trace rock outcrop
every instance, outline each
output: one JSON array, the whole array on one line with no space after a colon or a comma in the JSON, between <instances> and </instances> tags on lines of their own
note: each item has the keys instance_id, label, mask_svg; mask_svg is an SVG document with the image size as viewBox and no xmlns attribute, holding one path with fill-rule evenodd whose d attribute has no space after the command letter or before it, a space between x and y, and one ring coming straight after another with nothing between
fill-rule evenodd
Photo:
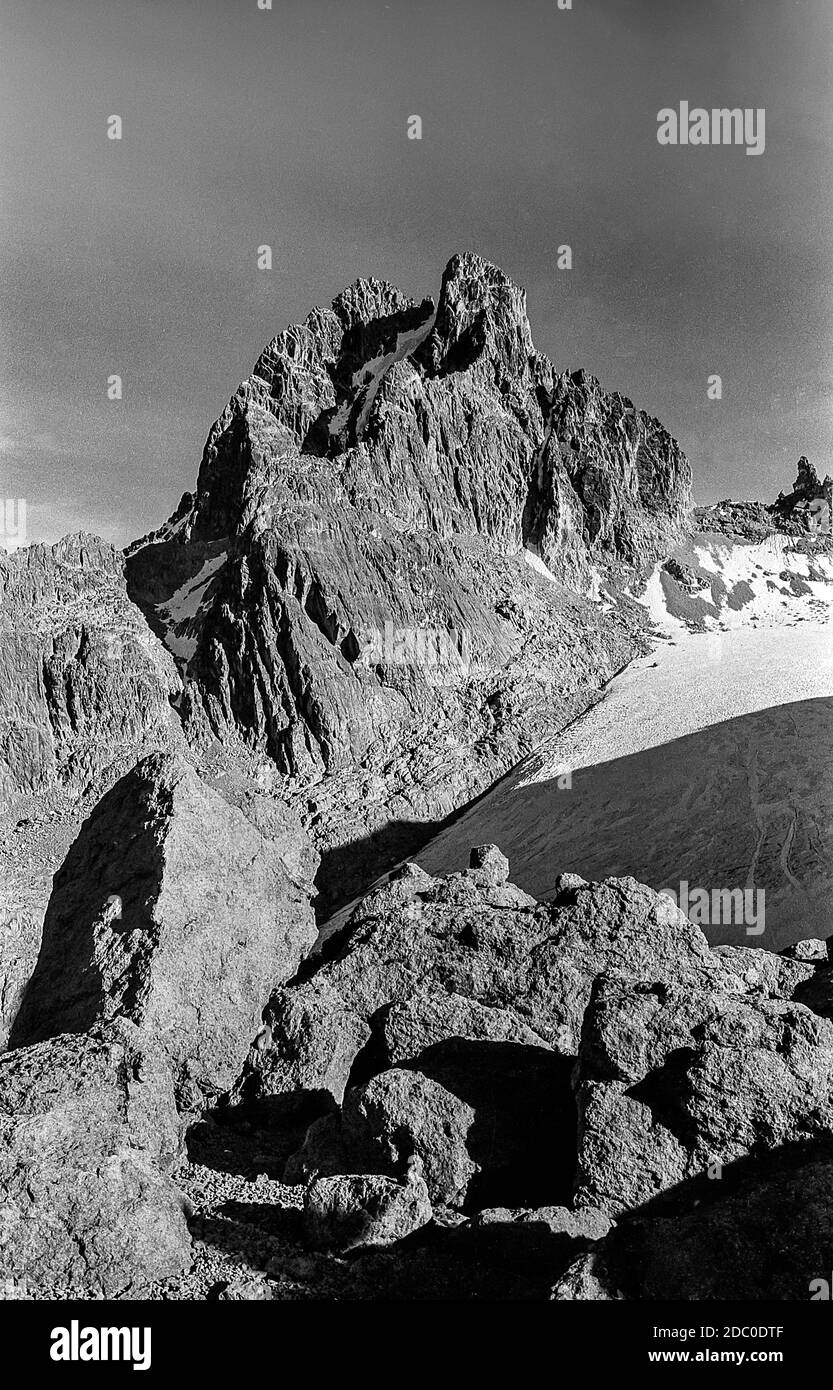
<instances>
[{"instance_id":1,"label":"rock outcrop","mask_svg":"<svg viewBox=\"0 0 833 1390\"><path fill-rule=\"evenodd\" d=\"M69 1294L140 1297L152 1283L179 1275L190 1262L191 1244L181 1198L168 1175L179 1153L180 1127L165 1063L130 1024L120 1019L79 1035L65 1035L0 1056L0 1281L23 1280L30 1296L58 1298Z\"/></svg>"},{"instance_id":2,"label":"rock outcrop","mask_svg":"<svg viewBox=\"0 0 833 1390\"><path fill-rule=\"evenodd\" d=\"M721 1271L709 1265L710 1242L731 1239L751 1210L764 1212L767 1190L795 1203L801 1170L815 1176L833 1148L833 1026L829 1019L833 973L828 942L803 942L779 956L757 948L709 947L704 935L665 897L629 879L592 883L564 874L553 901L539 904L509 882L509 863L494 845L472 850L470 870L435 879L411 863L363 900L325 961L307 963L299 980L278 990L268 1008L269 1038L249 1056L230 1114L257 1117L249 1097L288 1099L314 1101L321 1111L287 1165L284 1179L320 1192L324 1213L360 1210L366 1194L399 1202L398 1177L409 1158L418 1160L434 1220L397 1268L406 1284L421 1269L465 1268L467 1260L532 1279L549 1276L557 1299L661 1297L664 1277L681 1298L742 1296L740 1257ZM798 1258L777 1276L759 1281L777 1297L800 1297ZM801 1241L817 1263L823 1243L804 1222ZM689 1267L679 1251L690 1242L696 1256ZM829 1232L829 1214L819 1197L819 1217Z\"/></svg>"},{"instance_id":3,"label":"rock outcrop","mask_svg":"<svg viewBox=\"0 0 833 1390\"><path fill-rule=\"evenodd\" d=\"M285 1169L288 1182L323 1175L375 1173L394 1177L410 1153L421 1157L431 1203L474 1211L484 1206L577 1205L620 1215L714 1164L828 1134L829 1023L796 998L805 989L827 1000L819 980L830 965L735 948L710 949L703 934L664 896L628 879L591 884L569 874L552 902L539 904L508 882L509 864L492 845L472 851L472 869L437 879L410 863L358 907L328 961L305 967L303 980L280 989L267 1008L268 1038L252 1050L232 1099L237 1106L274 1097L276 1118L308 1105L321 1112Z\"/></svg>"},{"instance_id":4,"label":"rock outcrop","mask_svg":"<svg viewBox=\"0 0 833 1390\"><path fill-rule=\"evenodd\" d=\"M107 793L83 828L56 878L46 917L39 959L14 1026L11 1041L17 1047L60 1033L84 1031L98 1021L120 1016L132 1020L169 1061L182 1105L195 1104L228 1088L238 1070L241 1041L256 1028L264 995L292 975L317 936L309 897L316 859L293 815L265 796L251 795L238 807L207 785L184 758L159 753L142 761Z\"/></svg>"},{"instance_id":5,"label":"rock outcrop","mask_svg":"<svg viewBox=\"0 0 833 1390\"><path fill-rule=\"evenodd\" d=\"M785 1162L759 1174L745 1172L743 1183L713 1182L707 1199L703 1193L691 1209L672 1216L638 1218L618 1224L611 1235L578 1257L555 1283L551 1296L556 1300L714 1300L800 1302L829 1295L831 1241L833 1237L833 1162L829 1154Z\"/></svg>"},{"instance_id":6,"label":"rock outcrop","mask_svg":"<svg viewBox=\"0 0 833 1390\"><path fill-rule=\"evenodd\" d=\"M639 1207L710 1170L719 1177L724 1166L746 1157L833 1139L833 1025L800 1003L760 996L740 997L719 991L608 979L600 980L586 1015L575 1083L579 1114L576 1203L606 1210L614 1216Z\"/></svg>"},{"instance_id":7,"label":"rock outcrop","mask_svg":"<svg viewBox=\"0 0 833 1390\"><path fill-rule=\"evenodd\" d=\"M828 474L822 481L805 455L798 460L796 481L790 494L781 494L768 510L780 525L830 535L833 518L833 479Z\"/></svg>"},{"instance_id":8,"label":"rock outcrop","mask_svg":"<svg viewBox=\"0 0 833 1390\"><path fill-rule=\"evenodd\" d=\"M53 878L82 824L103 792L145 753L184 746L180 724L171 706L182 686L173 659L126 594L122 556L94 536L77 535L52 546L34 545L9 555L0 552L0 928L0 1049L5 1046L38 954Z\"/></svg>"}]
</instances>

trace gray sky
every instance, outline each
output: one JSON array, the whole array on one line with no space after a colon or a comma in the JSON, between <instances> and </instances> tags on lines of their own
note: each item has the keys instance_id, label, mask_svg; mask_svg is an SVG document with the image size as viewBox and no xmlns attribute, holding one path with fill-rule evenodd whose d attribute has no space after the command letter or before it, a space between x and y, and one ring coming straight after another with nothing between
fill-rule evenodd
<instances>
[{"instance_id":1,"label":"gray sky","mask_svg":"<svg viewBox=\"0 0 833 1390\"><path fill-rule=\"evenodd\" d=\"M799 453L833 473L833 198L833 3L829 0L574 0L571 12L548 0L277 0L270 13L245 0L0 0L2 51L2 409L0 439L1 495L27 498L31 539L85 527L121 544L160 523L195 479L207 430L268 339L363 273L388 278L416 297L437 291L443 265L456 250L474 249L526 286L534 340L562 369L583 366L661 418L691 456L698 498L771 496L791 484ZM735 147L661 147L656 112L683 100L695 105L766 108L766 151L760 158ZM124 399L108 402L105 381L114 372L123 377ZM273 246L273 272L256 270L256 247ZM573 247L573 271L555 268L560 243ZM710 374L723 376L723 401L706 399ZM124 118L123 140L105 138L110 114ZM411 114L423 117L423 141L406 139Z\"/></svg>"}]
</instances>

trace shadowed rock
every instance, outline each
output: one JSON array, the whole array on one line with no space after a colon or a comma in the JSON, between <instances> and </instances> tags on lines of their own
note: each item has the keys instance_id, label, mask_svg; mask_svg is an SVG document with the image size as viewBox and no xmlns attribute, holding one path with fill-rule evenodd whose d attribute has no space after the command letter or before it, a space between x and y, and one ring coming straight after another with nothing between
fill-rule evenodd
<instances>
[{"instance_id":1,"label":"shadowed rock","mask_svg":"<svg viewBox=\"0 0 833 1390\"><path fill-rule=\"evenodd\" d=\"M264 996L293 973L315 937L307 875L314 866L306 841L291 816L264 798L250 798L246 814L206 785L184 759L159 754L143 761L98 804L55 879L40 956L12 1034L15 1047L62 1032L84 1030L98 1020L122 1015L136 1023L169 1060L182 1104L199 1104L202 1096L227 1090L239 1067L241 1041L256 1031Z\"/></svg>"},{"instance_id":2,"label":"shadowed rock","mask_svg":"<svg viewBox=\"0 0 833 1390\"><path fill-rule=\"evenodd\" d=\"M411 1158L404 1182L377 1175L361 1175L316 1178L305 1193L304 1214L304 1229L307 1242L314 1249L336 1249L344 1252L362 1247L391 1245L403 1239L428 1223L432 1217L432 1210L419 1158Z\"/></svg>"}]
</instances>

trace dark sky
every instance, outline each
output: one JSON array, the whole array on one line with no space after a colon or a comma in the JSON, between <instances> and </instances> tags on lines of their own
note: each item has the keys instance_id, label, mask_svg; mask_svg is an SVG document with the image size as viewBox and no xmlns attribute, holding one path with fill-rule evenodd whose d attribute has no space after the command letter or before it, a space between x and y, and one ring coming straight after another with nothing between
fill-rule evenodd
<instances>
[{"instance_id":1,"label":"dark sky","mask_svg":"<svg viewBox=\"0 0 833 1390\"><path fill-rule=\"evenodd\" d=\"M436 293L444 264L456 250L471 249L496 262L526 288L534 340L562 369L583 366L663 420L691 457L698 498L771 496L791 484L799 453L833 473L833 199L833 3L829 0L574 0L571 12L548 0L274 0L270 13L251 0L2 0L2 329L4 404L0 425L2 495L27 498L30 539L90 528L121 544L159 523L194 480L208 428L269 338L362 273L388 278L416 297ZM766 151L757 159L734 147L660 147L656 113L685 99L694 105L766 108ZM115 372L124 378L124 399L108 402L105 380ZM556 251L565 242L573 247L574 270L557 271ZM273 245L273 272L256 270L256 247ZM122 142L105 138L110 114L124 118ZM723 376L724 400L706 399L710 374ZM423 141L406 139L406 120L421 115Z\"/></svg>"}]
</instances>

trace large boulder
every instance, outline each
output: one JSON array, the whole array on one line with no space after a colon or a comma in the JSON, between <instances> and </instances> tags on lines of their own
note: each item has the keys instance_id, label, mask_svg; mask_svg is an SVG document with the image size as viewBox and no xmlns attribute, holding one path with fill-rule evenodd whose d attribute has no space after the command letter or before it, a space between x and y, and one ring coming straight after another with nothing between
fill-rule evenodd
<instances>
[{"instance_id":1,"label":"large boulder","mask_svg":"<svg viewBox=\"0 0 833 1390\"><path fill-rule=\"evenodd\" d=\"M478 1167L469 1154L467 1139L476 1117L473 1109L435 1081L415 1071L392 1069L347 1092L341 1112L324 1117L310 1127L303 1147L288 1161L287 1180L297 1180L311 1174L368 1173L396 1175L412 1156L420 1158L430 1200L450 1205L461 1204Z\"/></svg>"},{"instance_id":2,"label":"large boulder","mask_svg":"<svg viewBox=\"0 0 833 1390\"><path fill-rule=\"evenodd\" d=\"M314 978L325 983L392 1048L388 1063L454 1036L535 1042L568 1057L576 1054L592 983L599 974L614 968L634 977L682 982L743 992L750 986L710 950L703 933L666 898L632 879L571 883L549 903L540 904L509 882L507 861L483 870L482 847L474 852L475 867L437 879L410 864L365 898L354 912L332 959L323 962Z\"/></svg>"},{"instance_id":3,"label":"large boulder","mask_svg":"<svg viewBox=\"0 0 833 1390\"><path fill-rule=\"evenodd\" d=\"M614 1215L639 1206L699 1176L720 1176L723 1166L745 1157L833 1137L833 1025L797 1002L690 990L667 984L640 983L615 977L600 979L587 1012L575 1080L579 1119L576 1204L602 1208Z\"/></svg>"},{"instance_id":4,"label":"large boulder","mask_svg":"<svg viewBox=\"0 0 833 1390\"><path fill-rule=\"evenodd\" d=\"M398 1133L422 1153L427 1143L418 1137L440 1096L459 1119L429 1130L433 1154L424 1153L431 1200L466 1206L532 1207L571 1202L575 1186L577 1139L572 1074L588 1002L599 977L615 975L643 1001L643 980L681 1000L677 1017L668 1009L668 1049L702 1022L704 1005L724 1020L757 1019L768 1004L772 1015L813 977L816 965L755 950L710 950L703 934L665 897L630 879L591 883L565 875L552 902L539 904L508 882L509 866L493 845L474 849L470 870L439 879L410 864L365 899L321 966L301 984L287 986L273 1002L270 1048L276 1057L306 1059L304 1077L283 1062L277 1068L283 1090L319 1084L336 1057L339 1086L347 1084L341 1113L316 1122L286 1169L294 1182L311 1172L394 1172L403 1155L388 1137ZM579 1162L610 1169L610 1179L580 1170L580 1203L621 1210L641 1198L654 1182L675 1181L695 1166L674 1126L656 1123L659 1104L632 1096L612 1066L608 1090L580 1089ZM588 1034L581 1064L589 1069L595 1055ZM647 1045L649 1034L640 1024L633 1045ZM793 1006L812 1032L813 1014ZM624 1110L634 1113L630 1127L617 1117ZM450 1161L452 1178L433 1172ZM600 1106L602 1093L617 1123ZM715 1158L724 1152L714 1135Z\"/></svg>"},{"instance_id":5,"label":"large boulder","mask_svg":"<svg viewBox=\"0 0 833 1390\"><path fill-rule=\"evenodd\" d=\"M82 1034L63 1035L0 1056L0 1281L24 1278L32 1295L58 1297L70 1290L109 1297L140 1296L152 1282L177 1276L190 1264L190 1241L181 1198L168 1175L180 1151L180 1127L169 1077L163 1061L132 1024L119 1019Z\"/></svg>"},{"instance_id":6,"label":"large boulder","mask_svg":"<svg viewBox=\"0 0 833 1390\"><path fill-rule=\"evenodd\" d=\"M393 1067L435 1059L441 1046L463 1040L479 1043L511 1043L541 1047L546 1046L540 1037L509 1010L486 1006L455 992L442 990L428 984L392 1004L383 1014L379 1032L385 1056Z\"/></svg>"},{"instance_id":7,"label":"large boulder","mask_svg":"<svg viewBox=\"0 0 833 1390\"><path fill-rule=\"evenodd\" d=\"M231 1104L257 1105L261 1116L267 1119L271 1111L279 1121L290 1111L318 1103L326 1109L342 1102L354 1061L372 1033L366 1022L347 1005L325 979L315 977L296 986L275 990L263 1012L263 1022L253 1042L241 1074L230 1095Z\"/></svg>"},{"instance_id":8,"label":"large boulder","mask_svg":"<svg viewBox=\"0 0 833 1390\"><path fill-rule=\"evenodd\" d=\"M41 952L12 1033L12 1046L21 1046L62 1032L86 1030L97 1020L122 1016L133 1020L169 1060L183 1105L226 1090L235 1077L244 1040L256 1031L263 1003L274 987L294 973L316 935L309 895L314 859L294 818L265 797L250 797L238 807L207 785L184 758L159 754L143 760L103 798L83 828L56 878L45 921Z\"/></svg>"},{"instance_id":9,"label":"large boulder","mask_svg":"<svg viewBox=\"0 0 833 1390\"><path fill-rule=\"evenodd\" d=\"M771 1172L745 1172L740 1183L713 1182L710 1199L678 1214L623 1220L607 1238L580 1256L556 1282L551 1296L557 1300L607 1301L617 1299L660 1301L719 1300L774 1303L830 1297L833 1232L833 1161L827 1154Z\"/></svg>"}]
</instances>

